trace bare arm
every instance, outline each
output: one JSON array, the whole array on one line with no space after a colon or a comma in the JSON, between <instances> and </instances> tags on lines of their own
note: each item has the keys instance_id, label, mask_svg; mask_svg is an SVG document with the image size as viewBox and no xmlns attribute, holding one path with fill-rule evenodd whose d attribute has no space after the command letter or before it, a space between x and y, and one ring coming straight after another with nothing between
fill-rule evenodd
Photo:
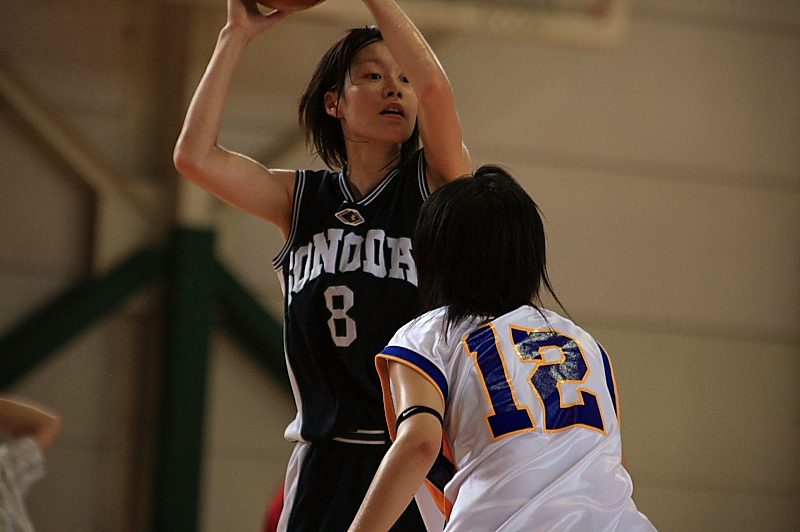
<instances>
[{"instance_id":1,"label":"bare arm","mask_svg":"<svg viewBox=\"0 0 800 532\"><path fill-rule=\"evenodd\" d=\"M457 112L452 88L444 70L434 53L418 29L393 0L364 0L380 28L388 48L408 79L419 100L418 124L427 162L428 179L432 189L471 172L471 161L467 150L463 143L461 127Z\"/></svg>"},{"instance_id":2,"label":"bare arm","mask_svg":"<svg viewBox=\"0 0 800 532\"><path fill-rule=\"evenodd\" d=\"M394 442L382 461L351 527L349 532L387 532L407 507L439 454L442 441L442 428L438 420L430 414L424 413L409 417L400 425ZM428 406L443 414L444 402L437 389L418 372L398 362L389 361L389 374L395 394L395 416L411 406L420 405Z\"/></svg>"},{"instance_id":3,"label":"bare arm","mask_svg":"<svg viewBox=\"0 0 800 532\"><path fill-rule=\"evenodd\" d=\"M231 82L245 48L250 40L289 14L277 11L264 16L259 12L254 0L228 0L228 17L226 25L221 31L212 57L190 103L173 155L176 168L182 175L230 204L273 223L287 236L290 228L293 190L295 171L269 170L252 159L225 149L217 144L225 102Z\"/></svg>"},{"instance_id":4,"label":"bare arm","mask_svg":"<svg viewBox=\"0 0 800 532\"><path fill-rule=\"evenodd\" d=\"M6 398L0 398L0 429L14 437L29 436L37 442L43 452L47 452L52 446L61 429L61 421L57 415L34 405Z\"/></svg>"}]
</instances>

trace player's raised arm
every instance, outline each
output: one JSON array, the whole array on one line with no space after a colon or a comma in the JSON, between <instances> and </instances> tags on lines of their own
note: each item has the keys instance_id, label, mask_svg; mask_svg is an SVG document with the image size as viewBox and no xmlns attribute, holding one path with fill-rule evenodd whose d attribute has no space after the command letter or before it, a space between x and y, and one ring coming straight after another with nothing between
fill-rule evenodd
<instances>
[{"instance_id":1,"label":"player's raised arm","mask_svg":"<svg viewBox=\"0 0 800 532\"><path fill-rule=\"evenodd\" d=\"M173 155L175 166L182 175L230 204L275 224L287 236L290 228L293 187L295 171L269 170L253 160L217 145L227 93L245 47L252 39L286 16L287 12L275 11L266 15L259 12L255 0L227 0L227 23L221 31L211 59L190 103Z\"/></svg>"},{"instance_id":2,"label":"player's raised arm","mask_svg":"<svg viewBox=\"0 0 800 532\"><path fill-rule=\"evenodd\" d=\"M398 427L395 440L382 461L351 527L348 532L387 532L403 512L419 489L439 454L442 443L442 420L427 410L405 418ZM420 373L399 362L388 361L388 371L394 393L395 416L408 411L410 407L419 406L431 409L443 416L445 405L439 391Z\"/></svg>"},{"instance_id":3,"label":"player's raised arm","mask_svg":"<svg viewBox=\"0 0 800 532\"><path fill-rule=\"evenodd\" d=\"M471 172L471 164L469 154L463 143L461 127L451 85L442 66L423 36L412 22L393 0L364 0L380 29L387 46L414 90L419 100L418 121L421 141L424 147L427 164L428 179L432 189Z\"/></svg>"}]
</instances>

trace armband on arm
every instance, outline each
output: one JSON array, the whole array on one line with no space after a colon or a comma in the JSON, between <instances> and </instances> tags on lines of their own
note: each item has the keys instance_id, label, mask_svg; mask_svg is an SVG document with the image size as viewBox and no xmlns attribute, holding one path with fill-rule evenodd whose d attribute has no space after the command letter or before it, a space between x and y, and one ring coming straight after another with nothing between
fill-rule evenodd
<instances>
[{"instance_id":1,"label":"armband on arm","mask_svg":"<svg viewBox=\"0 0 800 532\"><path fill-rule=\"evenodd\" d=\"M415 405L406 409L397 417L396 424L396 430L399 428L400 424L412 416L417 414L424 413L432 414L439 420L440 424L443 424L443 419L440 413L434 409L423 405Z\"/></svg>"}]
</instances>

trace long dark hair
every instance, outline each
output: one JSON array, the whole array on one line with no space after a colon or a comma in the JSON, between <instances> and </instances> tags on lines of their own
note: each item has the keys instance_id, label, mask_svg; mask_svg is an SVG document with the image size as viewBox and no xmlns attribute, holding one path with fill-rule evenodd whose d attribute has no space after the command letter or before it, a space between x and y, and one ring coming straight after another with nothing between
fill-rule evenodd
<instances>
[{"instance_id":1,"label":"long dark hair","mask_svg":"<svg viewBox=\"0 0 800 532\"><path fill-rule=\"evenodd\" d=\"M346 166L347 160L345 140L339 119L327 114L325 107L325 93L332 92L342 96L346 78L349 74L352 62L357 53L368 45L384 40L380 31L375 25L361 28L354 28L350 30L326 52L318 64L310 82L300 99L299 106L299 122L305 131L306 141L309 146L313 145L315 151L330 169L341 169ZM399 163L406 162L419 148L419 133L416 125L413 134L402 145Z\"/></svg>"},{"instance_id":2,"label":"long dark hair","mask_svg":"<svg viewBox=\"0 0 800 532\"><path fill-rule=\"evenodd\" d=\"M543 285L559 305L563 307L554 292L547 273L544 227L538 206L505 169L494 165L486 165L479 168L472 177L465 177L438 188L424 203L419 215L414 238L414 254L418 273L421 313L446 305L448 328L472 316L486 319L498 317L523 305L542 306L540 291Z\"/></svg>"}]
</instances>

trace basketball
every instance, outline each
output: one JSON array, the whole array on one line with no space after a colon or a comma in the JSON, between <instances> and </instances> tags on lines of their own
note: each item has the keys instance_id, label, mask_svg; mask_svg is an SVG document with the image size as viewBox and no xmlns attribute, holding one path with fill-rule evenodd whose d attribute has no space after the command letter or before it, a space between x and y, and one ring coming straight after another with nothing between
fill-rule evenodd
<instances>
[{"instance_id":1,"label":"basketball","mask_svg":"<svg viewBox=\"0 0 800 532\"><path fill-rule=\"evenodd\" d=\"M271 9L283 11L297 11L306 9L320 3L325 0L257 0L259 4Z\"/></svg>"}]
</instances>

